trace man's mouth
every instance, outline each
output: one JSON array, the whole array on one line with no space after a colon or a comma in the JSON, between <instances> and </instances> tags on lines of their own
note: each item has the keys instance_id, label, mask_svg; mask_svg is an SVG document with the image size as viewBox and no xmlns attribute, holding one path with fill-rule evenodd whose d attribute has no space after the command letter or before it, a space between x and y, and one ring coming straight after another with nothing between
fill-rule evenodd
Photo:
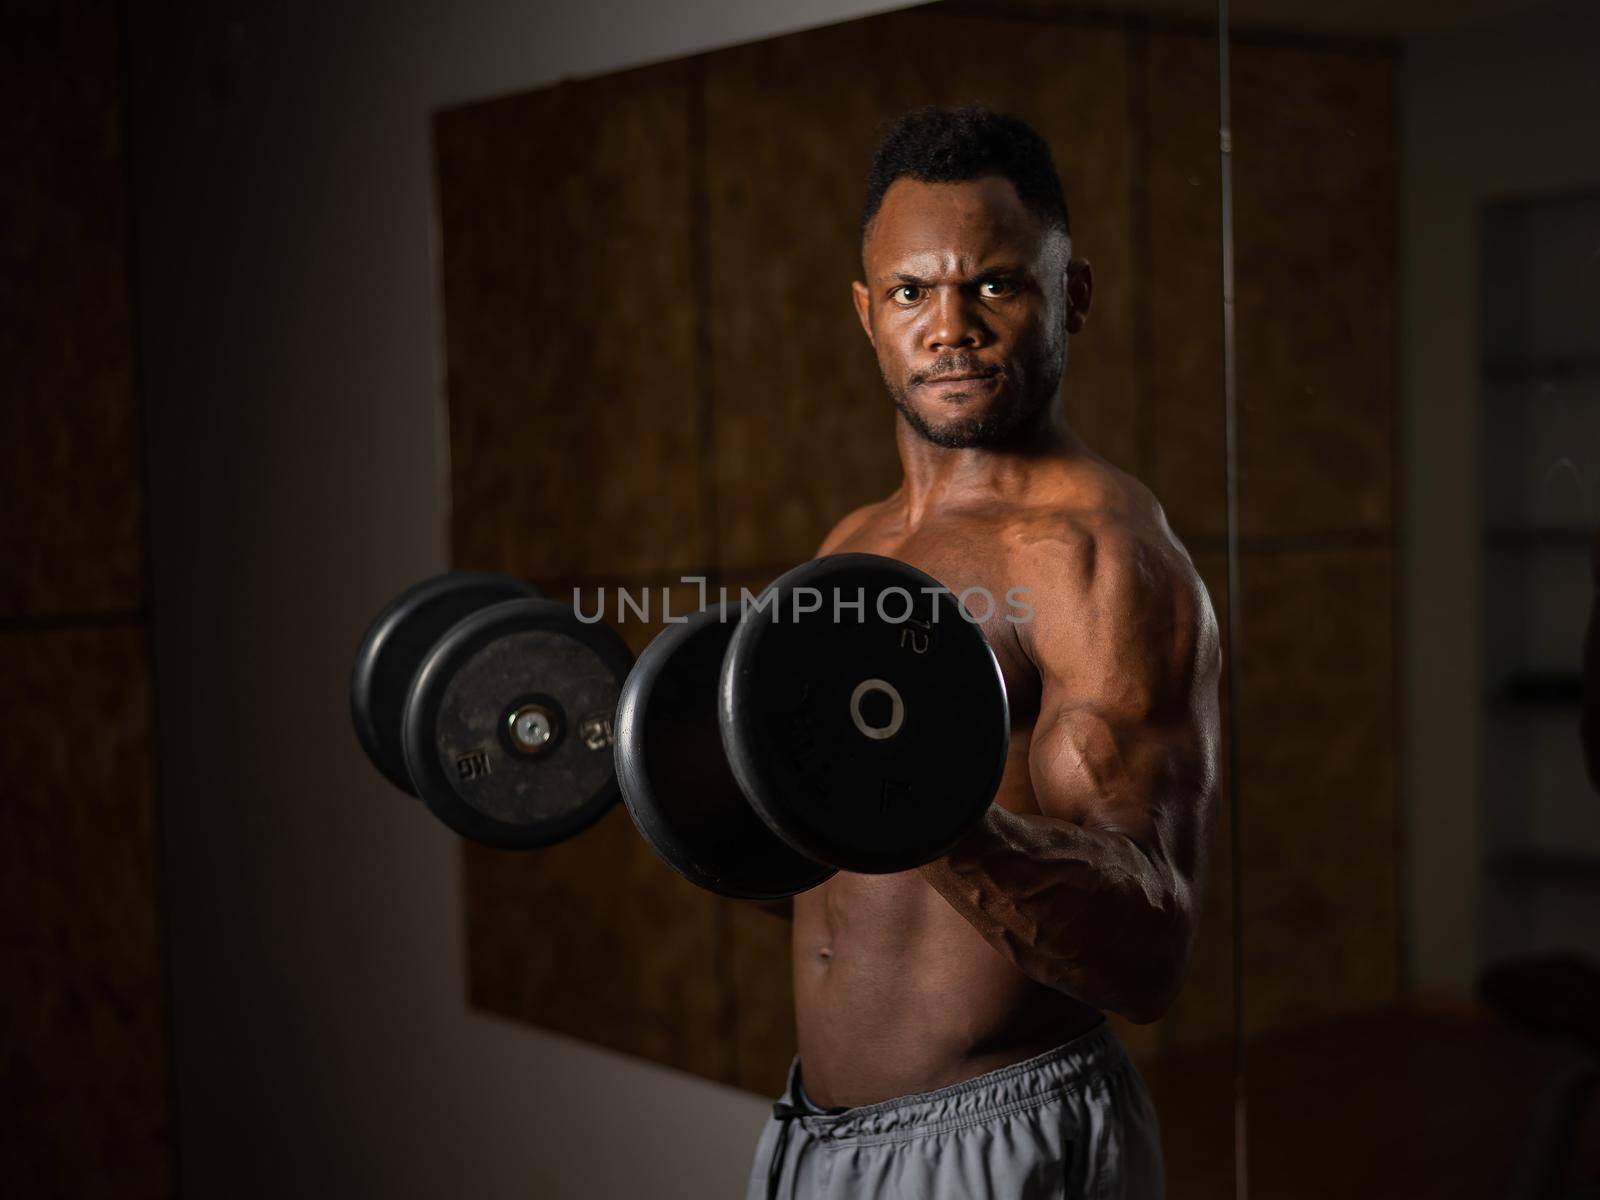
<instances>
[{"instance_id":1,"label":"man's mouth","mask_svg":"<svg viewBox=\"0 0 1600 1200\"><path fill-rule=\"evenodd\" d=\"M921 386L941 390L969 390L976 385L987 383L998 377L998 372L989 372L946 376L925 380Z\"/></svg>"}]
</instances>

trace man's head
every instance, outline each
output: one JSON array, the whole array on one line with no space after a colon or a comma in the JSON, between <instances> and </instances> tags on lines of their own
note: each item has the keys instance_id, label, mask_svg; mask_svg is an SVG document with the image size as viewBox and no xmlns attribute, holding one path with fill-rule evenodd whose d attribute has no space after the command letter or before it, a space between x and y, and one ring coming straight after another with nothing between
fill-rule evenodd
<instances>
[{"instance_id":1,"label":"man's head","mask_svg":"<svg viewBox=\"0 0 1600 1200\"><path fill-rule=\"evenodd\" d=\"M1072 260L1067 209L1048 146L1026 123L977 107L918 109L904 116L879 145L872 162L862 220L863 281L853 285L858 316L875 349L885 385L912 429L935 445L954 448L998 446L1037 427L1055 399L1066 362L1066 335L1079 331L1087 317L1092 284L1088 262Z\"/></svg>"}]
</instances>

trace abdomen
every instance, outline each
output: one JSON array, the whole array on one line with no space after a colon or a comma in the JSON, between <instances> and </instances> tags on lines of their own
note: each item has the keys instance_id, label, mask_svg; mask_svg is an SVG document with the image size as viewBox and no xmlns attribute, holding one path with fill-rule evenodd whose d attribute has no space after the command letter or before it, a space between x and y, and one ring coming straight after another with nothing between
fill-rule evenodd
<instances>
[{"instance_id":1,"label":"abdomen","mask_svg":"<svg viewBox=\"0 0 1600 1200\"><path fill-rule=\"evenodd\" d=\"M797 1034L807 1092L821 1104L858 1105L946 1086L1048 1050L1098 1022L1100 1012L1028 979L999 954L914 871L884 876L839 874L820 887L796 897L793 947Z\"/></svg>"}]
</instances>

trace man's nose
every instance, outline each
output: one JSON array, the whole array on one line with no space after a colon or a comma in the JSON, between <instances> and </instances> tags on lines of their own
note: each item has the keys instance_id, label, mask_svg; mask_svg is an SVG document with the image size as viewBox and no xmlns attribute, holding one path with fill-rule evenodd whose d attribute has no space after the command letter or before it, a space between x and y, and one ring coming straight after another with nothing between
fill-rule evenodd
<instances>
[{"instance_id":1,"label":"man's nose","mask_svg":"<svg viewBox=\"0 0 1600 1200\"><path fill-rule=\"evenodd\" d=\"M968 297L958 288L940 288L936 292L925 337L925 347L931 351L976 348L988 338L988 331L976 314Z\"/></svg>"}]
</instances>

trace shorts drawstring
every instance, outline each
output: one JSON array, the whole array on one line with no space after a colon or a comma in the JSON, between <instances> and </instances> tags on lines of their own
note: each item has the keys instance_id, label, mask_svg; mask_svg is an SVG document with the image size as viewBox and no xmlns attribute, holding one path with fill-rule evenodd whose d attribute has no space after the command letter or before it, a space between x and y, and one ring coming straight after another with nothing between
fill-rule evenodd
<instances>
[{"instance_id":1,"label":"shorts drawstring","mask_svg":"<svg viewBox=\"0 0 1600 1200\"><path fill-rule=\"evenodd\" d=\"M794 1120L806 1115L804 1110L780 1100L773 1105L773 1116L780 1123L777 1141L769 1165L767 1194L768 1200L777 1200L783 1164Z\"/></svg>"},{"instance_id":2,"label":"shorts drawstring","mask_svg":"<svg viewBox=\"0 0 1600 1200\"><path fill-rule=\"evenodd\" d=\"M798 1063L793 1069L791 1093L801 1104L791 1104L785 1100L776 1102L773 1107L773 1116L779 1123L779 1131L772 1158L769 1164L767 1200L778 1200L778 1192L786 1153L795 1121L805 1116L839 1116L849 1111L848 1107L838 1106L825 1108L815 1105L805 1094Z\"/></svg>"}]
</instances>

